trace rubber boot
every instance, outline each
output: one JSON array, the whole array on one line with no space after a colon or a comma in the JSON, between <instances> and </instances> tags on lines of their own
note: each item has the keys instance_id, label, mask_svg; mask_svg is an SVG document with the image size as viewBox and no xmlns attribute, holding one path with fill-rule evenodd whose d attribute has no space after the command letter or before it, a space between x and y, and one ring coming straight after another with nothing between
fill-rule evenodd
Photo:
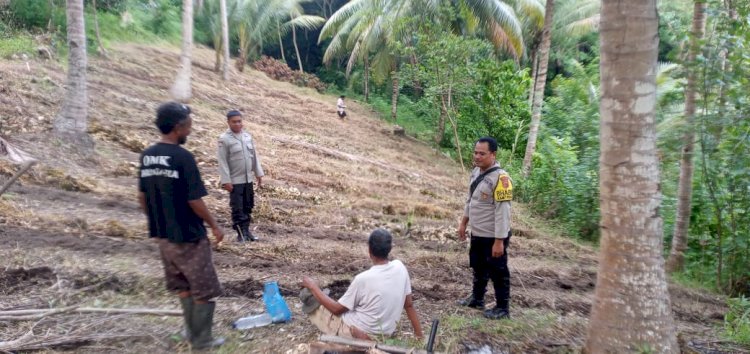
<instances>
[{"instance_id":1,"label":"rubber boot","mask_svg":"<svg viewBox=\"0 0 750 354\"><path fill-rule=\"evenodd\" d=\"M484 311L484 317L490 319L495 319L497 320L502 319L506 319L510 318L509 312L507 308L503 308L495 306L494 308Z\"/></svg>"},{"instance_id":2,"label":"rubber boot","mask_svg":"<svg viewBox=\"0 0 750 354\"><path fill-rule=\"evenodd\" d=\"M474 295L472 294L466 298L458 301L459 306L464 306L480 310L483 310L485 306L485 303L483 299L481 300L476 299Z\"/></svg>"},{"instance_id":3,"label":"rubber boot","mask_svg":"<svg viewBox=\"0 0 750 354\"><path fill-rule=\"evenodd\" d=\"M180 334L184 341L185 340L190 341L193 335L192 326L192 321L194 302L192 297L189 296L184 298L180 298L181 306L182 304L184 323L184 327Z\"/></svg>"},{"instance_id":4,"label":"rubber boot","mask_svg":"<svg viewBox=\"0 0 750 354\"><path fill-rule=\"evenodd\" d=\"M209 302L204 304L195 303L193 307L193 312L191 322L193 335L191 341L192 347L195 349L201 349L218 347L224 344L224 338L213 338L212 333L213 317L216 304L213 302Z\"/></svg>"},{"instance_id":5,"label":"rubber boot","mask_svg":"<svg viewBox=\"0 0 750 354\"><path fill-rule=\"evenodd\" d=\"M253 234L252 233L250 230L250 226L248 225L244 227L243 228L243 233L247 241L259 241L259 238Z\"/></svg>"}]
</instances>

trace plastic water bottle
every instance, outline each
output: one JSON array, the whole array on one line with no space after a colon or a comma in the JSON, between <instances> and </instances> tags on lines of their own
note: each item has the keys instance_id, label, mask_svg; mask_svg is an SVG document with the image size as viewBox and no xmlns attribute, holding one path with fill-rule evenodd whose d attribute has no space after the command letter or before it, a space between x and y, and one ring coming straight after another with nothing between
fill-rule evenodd
<instances>
[{"instance_id":1,"label":"plastic water bottle","mask_svg":"<svg viewBox=\"0 0 750 354\"><path fill-rule=\"evenodd\" d=\"M262 313L262 314L245 317L239 319L233 323L233 328L240 330L266 326L272 323L272 317L267 313Z\"/></svg>"}]
</instances>

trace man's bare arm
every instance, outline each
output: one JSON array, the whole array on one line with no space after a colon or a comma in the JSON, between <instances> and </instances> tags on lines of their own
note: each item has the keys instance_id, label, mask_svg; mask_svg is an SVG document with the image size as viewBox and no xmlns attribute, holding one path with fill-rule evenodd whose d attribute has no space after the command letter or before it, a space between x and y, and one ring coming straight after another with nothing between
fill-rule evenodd
<instances>
[{"instance_id":1,"label":"man's bare arm","mask_svg":"<svg viewBox=\"0 0 750 354\"><path fill-rule=\"evenodd\" d=\"M312 294L320 303L324 307L328 310L334 315L339 316L350 310L331 298L322 291L315 281L308 277L303 277L303 286L309 289Z\"/></svg>"},{"instance_id":2,"label":"man's bare arm","mask_svg":"<svg viewBox=\"0 0 750 354\"><path fill-rule=\"evenodd\" d=\"M200 199L191 200L187 202L195 214L199 216L203 220L208 223L216 240L217 244L223 241L223 232L209 211L206 205L203 200L199 198Z\"/></svg>"},{"instance_id":3,"label":"man's bare arm","mask_svg":"<svg viewBox=\"0 0 750 354\"><path fill-rule=\"evenodd\" d=\"M404 304L404 308L414 330L414 333L417 338L421 340L423 339L423 334L417 313L413 305L412 295L410 294L406 296Z\"/></svg>"}]
</instances>

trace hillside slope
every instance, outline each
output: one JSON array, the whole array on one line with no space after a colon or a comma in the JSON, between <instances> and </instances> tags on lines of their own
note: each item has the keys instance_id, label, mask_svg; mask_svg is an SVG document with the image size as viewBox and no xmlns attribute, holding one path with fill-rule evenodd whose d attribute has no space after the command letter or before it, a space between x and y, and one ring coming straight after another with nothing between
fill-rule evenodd
<instances>
[{"instance_id":1,"label":"hillside slope","mask_svg":"<svg viewBox=\"0 0 750 354\"><path fill-rule=\"evenodd\" d=\"M596 275L596 254L591 248L549 234L552 228L527 214L519 203L514 206L514 235L510 261L513 279L511 321L490 322L477 313L455 306L455 300L469 293L471 278L466 249L454 236L466 187L466 176L455 163L420 142L390 134L390 125L377 119L368 108L349 101L349 119L341 122L335 114L335 98L272 80L257 72L233 73L225 84L213 70L213 51L196 48L193 73L193 132L186 147L195 153L209 191L208 205L226 228L229 242L213 258L227 294L218 301L217 331L231 339L221 352L293 352L319 334L303 317L296 296L302 275L311 275L340 294L355 274L369 267L365 242L368 232L381 225L392 230L396 239L393 257L403 260L411 272L418 313L426 330L433 318L441 319L437 348L449 352L466 352L483 348L492 352L564 352L582 347ZM63 98L64 67L53 61L0 61L0 135L41 160L32 172L0 199L0 256L7 261L0 277L0 310L72 305L122 307L177 308L177 301L163 289L161 266L154 243L146 239L146 223L135 202L135 180L138 152L159 137L152 123L156 106L167 99L179 56L175 48L124 44L112 49L109 60L89 59L90 130L98 145L94 157L81 157L49 135L52 120ZM180 318L88 315L61 315L19 324L0 321L0 341L15 339L32 329L38 340L96 333L113 338L80 342L72 346L81 352L168 352L188 350L168 338L180 328ZM218 188L215 153L216 137L226 129L224 113L231 108L245 112L245 126L254 136L267 174L254 215L259 242L243 246L232 242L227 195ZM716 347L716 332L726 308L723 298L671 285L674 309L686 347L704 350ZM230 330L229 324L237 318L262 310L261 292L264 281L277 280L294 313L293 323L262 328L243 333ZM391 342L414 345L407 320L402 320L400 333ZM0 159L0 174L9 175L15 167Z\"/></svg>"}]
</instances>

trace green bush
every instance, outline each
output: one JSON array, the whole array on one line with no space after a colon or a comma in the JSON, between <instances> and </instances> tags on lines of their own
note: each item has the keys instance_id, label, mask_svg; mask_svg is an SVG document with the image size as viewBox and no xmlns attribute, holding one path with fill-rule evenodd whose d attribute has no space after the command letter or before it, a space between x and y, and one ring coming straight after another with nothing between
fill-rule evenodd
<instances>
[{"instance_id":1,"label":"green bush","mask_svg":"<svg viewBox=\"0 0 750 354\"><path fill-rule=\"evenodd\" d=\"M143 19L148 30L161 37L172 38L179 38L181 35L181 18L180 7L170 0L156 0L151 3L142 5L147 18Z\"/></svg>"},{"instance_id":2,"label":"green bush","mask_svg":"<svg viewBox=\"0 0 750 354\"><path fill-rule=\"evenodd\" d=\"M144 42L151 42L156 40L157 36L143 27L142 22L135 21L128 23L124 23L121 19L120 15L113 13L99 11L97 15L102 38L105 43L109 41ZM96 39L95 29L93 19L93 14L89 11L86 15L86 25L87 37L90 41ZM96 45L89 42L89 50L95 51Z\"/></svg>"},{"instance_id":3,"label":"green bush","mask_svg":"<svg viewBox=\"0 0 750 354\"><path fill-rule=\"evenodd\" d=\"M18 23L27 28L45 28L50 20L54 9L48 1L11 0L9 6L12 16Z\"/></svg>"},{"instance_id":4,"label":"green bush","mask_svg":"<svg viewBox=\"0 0 750 354\"><path fill-rule=\"evenodd\" d=\"M596 171L598 156L585 155L579 158L575 147L571 145L570 140L543 134L538 141L537 150L533 157L533 168L529 177L525 179L516 178L517 199L527 202L533 210L546 218L559 220L564 226L568 233L585 240L594 241L598 238L598 223L599 219L598 202L598 175ZM513 174L520 177L520 169Z\"/></svg>"},{"instance_id":5,"label":"green bush","mask_svg":"<svg viewBox=\"0 0 750 354\"><path fill-rule=\"evenodd\" d=\"M23 34L13 35L14 36L4 37L5 36L0 37L0 58L7 58L15 54L20 54L24 53L30 55L34 53L35 47L33 37Z\"/></svg>"},{"instance_id":6,"label":"green bush","mask_svg":"<svg viewBox=\"0 0 750 354\"><path fill-rule=\"evenodd\" d=\"M750 299L744 297L729 299L729 311L725 316L725 323L724 325L725 335L732 340L744 345L750 345Z\"/></svg>"},{"instance_id":7,"label":"green bush","mask_svg":"<svg viewBox=\"0 0 750 354\"><path fill-rule=\"evenodd\" d=\"M100 11L105 12L116 14L123 12L127 8L127 4L128 0L96 0L97 9ZM88 6L92 4L92 0L85 0L85 5Z\"/></svg>"}]
</instances>

